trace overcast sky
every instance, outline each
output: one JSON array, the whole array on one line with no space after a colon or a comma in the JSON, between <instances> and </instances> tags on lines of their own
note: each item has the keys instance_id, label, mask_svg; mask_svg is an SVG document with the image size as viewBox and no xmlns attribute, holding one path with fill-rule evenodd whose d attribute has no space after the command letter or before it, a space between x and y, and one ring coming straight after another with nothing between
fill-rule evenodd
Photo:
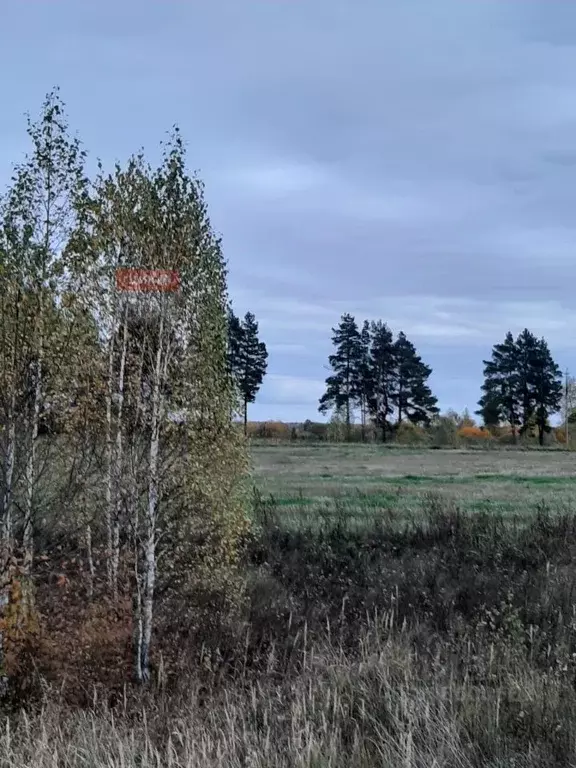
<instances>
[{"instance_id":1,"label":"overcast sky","mask_svg":"<svg viewBox=\"0 0 576 768\"><path fill-rule=\"evenodd\" d=\"M91 154L109 164L143 147L156 160L158 143L173 123L178 123L189 144L190 165L204 178L212 224L222 234L230 271L230 292L237 312L254 311L269 350L269 373L251 415L252 419L316 419L330 346L330 329L347 310L360 320L382 318L395 330L404 330L434 370L431 383L442 408L476 408L484 359L506 331L527 328L546 337L560 366L576 368L576 3L565 0L215 0L159 1L0 0L0 183L7 183L11 165L26 150L25 111L37 114L46 91L59 84L71 121Z\"/></svg>"}]
</instances>

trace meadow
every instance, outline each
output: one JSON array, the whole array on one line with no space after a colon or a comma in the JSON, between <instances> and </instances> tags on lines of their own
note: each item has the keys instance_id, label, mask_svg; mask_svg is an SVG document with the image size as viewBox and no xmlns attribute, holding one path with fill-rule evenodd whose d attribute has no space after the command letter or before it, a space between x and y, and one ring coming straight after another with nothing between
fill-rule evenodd
<instances>
[{"instance_id":1,"label":"meadow","mask_svg":"<svg viewBox=\"0 0 576 768\"><path fill-rule=\"evenodd\" d=\"M576 509L576 474L574 470L574 455L568 451L448 449L434 450L392 446L352 444L327 444L303 445L260 441L252 446L255 486L275 506L282 509L282 520L285 525L313 524L329 516L343 516L360 523L368 517L380 516L401 523L422 518L422 511L434 495L468 513L483 511L497 513L520 524L551 503L556 514Z\"/></svg>"},{"instance_id":2,"label":"meadow","mask_svg":"<svg viewBox=\"0 0 576 768\"><path fill-rule=\"evenodd\" d=\"M63 700L64 682L46 687L44 696L9 718L0 732L0 765L9 768L158 768L495 768L569 768L576 765L576 486L573 473L574 455L565 451L473 450L429 450L365 445L270 443L253 443L253 527L246 541L241 566L243 592L232 613L212 595L199 595L194 606L197 626L186 640L187 663L172 677L161 668L152 687L142 695L126 687L115 691L114 702L102 686L81 704Z\"/></svg>"}]
</instances>

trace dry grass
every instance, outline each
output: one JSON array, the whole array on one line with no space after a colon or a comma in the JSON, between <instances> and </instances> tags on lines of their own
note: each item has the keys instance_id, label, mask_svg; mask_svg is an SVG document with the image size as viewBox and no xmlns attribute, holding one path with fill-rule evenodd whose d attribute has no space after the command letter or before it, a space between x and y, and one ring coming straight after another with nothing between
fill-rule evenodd
<instances>
[{"instance_id":1,"label":"dry grass","mask_svg":"<svg viewBox=\"0 0 576 768\"><path fill-rule=\"evenodd\" d=\"M405 526L392 516L366 514L374 495L368 483L349 510L340 504L335 515L287 527L285 505L256 497L256 532L247 544L245 605L232 619L218 617L211 596L193 607L198 627L179 635L181 663L176 674L158 673L154 688L142 695L128 687L112 698L104 683L115 680L125 650L120 642L102 644L107 618L94 611L81 612L76 635L59 625L56 640L64 656L73 656L70 642L96 671L101 659L99 694L88 692L82 707L64 693L74 681L44 677L44 696L4 719L0 735L0 768L304 768L576 768L576 523L575 513L564 510L557 489L571 490L567 454L547 455L536 472L537 454L515 454L506 477L477 478L479 465L490 475L492 456L434 452L409 453L411 464L395 464L407 490L421 493L419 516ZM534 491L547 503L521 525L496 507L469 515L470 503L503 488L516 489L518 512ZM285 448L277 454L293 476L314 483L318 464L309 456ZM357 463L339 446L342 474L371 474L365 467L385 460L389 454L359 450ZM159 636L155 643L167 651L170 637ZM271 454L258 458L261 478ZM60 599L70 621L74 604ZM335 457L329 451L317 460L330 464ZM353 525L358 510L364 515L364 526ZM331 486L334 500L340 486L336 475ZM394 454L393 462L406 461L406 455ZM285 482L279 470L274 482Z\"/></svg>"},{"instance_id":2,"label":"dry grass","mask_svg":"<svg viewBox=\"0 0 576 768\"><path fill-rule=\"evenodd\" d=\"M472 663L462 676L441 652L435 660L421 657L414 651L414 632L394 626L393 611L369 624L358 639L357 653L347 653L335 645L311 646L301 672L295 679L274 685L268 678L243 687L238 681L200 701L192 693L175 707L162 708L162 697L141 712L68 711L51 704L35 715L21 715L5 725L0 737L0 765L6 768L197 768L317 768L324 765L334 768L431 768L435 766L449 768L545 768L576 765L573 714L576 696L560 679L544 676L510 658L506 659L486 646L483 662L494 667L493 683L480 685L471 678Z\"/></svg>"}]
</instances>

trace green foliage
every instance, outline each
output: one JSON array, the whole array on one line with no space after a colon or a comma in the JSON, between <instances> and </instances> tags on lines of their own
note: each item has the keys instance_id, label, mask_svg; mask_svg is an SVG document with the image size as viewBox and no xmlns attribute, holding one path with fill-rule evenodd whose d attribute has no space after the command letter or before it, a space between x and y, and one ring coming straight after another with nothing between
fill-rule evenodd
<instances>
[{"instance_id":1,"label":"green foliage","mask_svg":"<svg viewBox=\"0 0 576 768\"><path fill-rule=\"evenodd\" d=\"M5 555L18 543L23 551L23 581L31 579L35 532L38 517L49 510L51 502L39 493L43 472L54 444L41 440L42 434L67 428L82 388L82 359L87 350L83 316L76 303L68 299L76 290L86 265L83 261L72 258L67 247L69 239L85 212L87 189L84 167L85 154L78 140L70 137L63 104L56 90L46 96L39 119L35 123L29 118L27 131L31 146L30 154L15 167L11 184L0 205L0 402L4 429L0 430L0 521ZM31 583L23 588L32 596ZM70 495L76 489L70 483Z\"/></svg>"},{"instance_id":2,"label":"green foliage","mask_svg":"<svg viewBox=\"0 0 576 768\"><path fill-rule=\"evenodd\" d=\"M332 414L327 428L326 435L327 439L332 442L341 442L350 439L350 425L347 420L348 416L344 408L339 409L335 409Z\"/></svg>"},{"instance_id":3,"label":"green foliage","mask_svg":"<svg viewBox=\"0 0 576 768\"><path fill-rule=\"evenodd\" d=\"M407 421L405 421L396 427L394 434L394 438L397 443L401 445L422 445L427 443L429 439L429 435L427 431L417 425Z\"/></svg>"},{"instance_id":4,"label":"green foliage","mask_svg":"<svg viewBox=\"0 0 576 768\"><path fill-rule=\"evenodd\" d=\"M437 411L436 400L427 384L431 369L423 363L414 346L401 332L394 342L392 333L386 324L380 321L370 323L366 320L360 332L354 318L348 314L344 314L339 325L333 332L332 341L337 351L328 358L334 374L326 379L326 391L320 400L320 412L325 413L331 408L342 411L346 425L346 439L350 440L352 436L351 424L354 408L360 406L362 425L362 439L366 438L365 419L367 413L385 441L390 431L390 418L397 413L396 428L406 419L413 424L427 425Z\"/></svg>"},{"instance_id":5,"label":"green foliage","mask_svg":"<svg viewBox=\"0 0 576 768\"><path fill-rule=\"evenodd\" d=\"M414 346L406 337L404 333L400 332L395 343L394 350L398 372L397 397L398 423L401 423L404 416L411 422L417 424L428 424L430 420L438 411L436 405L437 401L426 383L432 371L430 367L425 365L416 351Z\"/></svg>"},{"instance_id":6,"label":"green foliage","mask_svg":"<svg viewBox=\"0 0 576 768\"><path fill-rule=\"evenodd\" d=\"M201 181L187 173L183 140L176 128L164 145L160 165L153 169L141 153L107 175L101 166L92 184L83 175L84 154L77 139L70 138L58 93L50 93L38 123L28 123L33 153L15 169L14 181L0 208L0 406L6 418L0 429L0 518L3 566L20 535L24 554L23 591L32 596L34 541L49 537L61 515L68 521L67 537L89 534L89 596L93 596L99 562L115 575L111 598L118 604L121 594L131 590L134 600L135 651L141 680L148 678L153 615L163 616L164 604L155 605L158 596L186 596L191 577L232 597L236 563L247 529L245 479L249 468L245 445L232 420L235 397L227 367L226 268L220 243L210 227ZM179 288L175 293L117 291L116 270L123 267L178 272ZM266 348L257 341L257 324L251 314L244 321L244 348L260 367L245 379L252 399L265 370ZM59 447L55 433L65 433L65 444ZM94 499L90 512L83 507L88 495ZM47 524L37 512L53 516ZM58 447L61 466L52 455ZM46 467L59 469L52 478Z\"/></svg>"},{"instance_id":7,"label":"green foliage","mask_svg":"<svg viewBox=\"0 0 576 768\"><path fill-rule=\"evenodd\" d=\"M484 375L485 379L482 389L484 393L479 403L480 409L477 413L484 418L486 426L494 426L503 421L508 421L515 435L520 421L520 404L518 400L517 385L517 351L515 342L512 334L508 332L503 343L495 345L492 352L492 359L484 362Z\"/></svg>"},{"instance_id":8,"label":"green foliage","mask_svg":"<svg viewBox=\"0 0 576 768\"><path fill-rule=\"evenodd\" d=\"M331 408L344 413L346 436L349 440L353 410L363 390L362 385L362 376L365 360L362 338L355 320L351 314L343 314L338 327L332 329L332 342L335 348L335 352L329 356L329 363L333 373L326 380L326 391L320 400L319 411L326 414Z\"/></svg>"},{"instance_id":9,"label":"green foliage","mask_svg":"<svg viewBox=\"0 0 576 768\"><path fill-rule=\"evenodd\" d=\"M369 385L369 408L372 419L377 428L381 429L382 441L386 442L388 434L389 420L393 413L398 394L398 369L392 332L382 321L372 322L370 330Z\"/></svg>"},{"instance_id":10,"label":"green foliage","mask_svg":"<svg viewBox=\"0 0 576 768\"><path fill-rule=\"evenodd\" d=\"M514 439L520 434L528 433L532 424L537 429L539 442L543 446L545 433L549 431L549 416L559 410L562 398L561 374L544 339L538 339L526 329L515 339L509 331L503 343L494 346L491 360L484 362L484 374L483 395L479 402L479 413L487 426L493 427L504 421L511 426Z\"/></svg>"},{"instance_id":11,"label":"green foliage","mask_svg":"<svg viewBox=\"0 0 576 768\"><path fill-rule=\"evenodd\" d=\"M228 363L233 379L238 390L243 404L244 423L246 432L248 403L253 403L260 388L266 372L268 355L265 343L259 340L258 324L254 315L248 311L242 321L237 318L230 307L228 313Z\"/></svg>"},{"instance_id":12,"label":"green foliage","mask_svg":"<svg viewBox=\"0 0 576 768\"><path fill-rule=\"evenodd\" d=\"M430 428L430 433L432 445L438 447L454 447L458 445L458 433L459 427L457 418L452 414L448 413L443 415L436 416L432 421Z\"/></svg>"}]
</instances>

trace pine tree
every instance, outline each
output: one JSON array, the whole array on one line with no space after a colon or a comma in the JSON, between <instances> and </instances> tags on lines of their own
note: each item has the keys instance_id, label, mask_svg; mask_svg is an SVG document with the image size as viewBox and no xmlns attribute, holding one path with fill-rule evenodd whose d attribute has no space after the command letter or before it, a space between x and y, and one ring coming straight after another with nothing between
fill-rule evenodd
<instances>
[{"instance_id":1,"label":"pine tree","mask_svg":"<svg viewBox=\"0 0 576 768\"><path fill-rule=\"evenodd\" d=\"M381 321L372 322L371 331L370 360L370 412L375 425L380 428L383 442L387 440L389 417L394 413L394 405L397 401L398 389L398 375L393 334L386 324Z\"/></svg>"},{"instance_id":2,"label":"pine tree","mask_svg":"<svg viewBox=\"0 0 576 768\"><path fill-rule=\"evenodd\" d=\"M524 434L535 425L535 404L533 388L533 365L538 354L538 340L528 329L524 329L515 340L516 356L516 370L514 379L520 412L520 435Z\"/></svg>"},{"instance_id":3,"label":"pine tree","mask_svg":"<svg viewBox=\"0 0 576 768\"><path fill-rule=\"evenodd\" d=\"M259 390L266 372L268 355L265 343L259 340L258 331L258 324L254 315L248 311L241 323L230 309L229 314L229 345L228 356L230 368L234 377L243 405L244 430L247 434L247 415L248 403L253 403Z\"/></svg>"},{"instance_id":4,"label":"pine tree","mask_svg":"<svg viewBox=\"0 0 576 768\"><path fill-rule=\"evenodd\" d=\"M235 386L240 378L241 360L242 332L242 326L240 318L234 312L231 306L228 308L227 327L227 356L229 373Z\"/></svg>"},{"instance_id":5,"label":"pine tree","mask_svg":"<svg viewBox=\"0 0 576 768\"><path fill-rule=\"evenodd\" d=\"M353 316L347 313L342 316L338 327L332 329L332 342L335 348L335 353L329 356L329 363L334 373L326 379L326 391L319 401L319 412L324 413L331 409L344 413L346 439L350 440L352 418L354 407L359 401L362 388L362 339L356 322Z\"/></svg>"},{"instance_id":6,"label":"pine tree","mask_svg":"<svg viewBox=\"0 0 576 768\"><path fill-rule=\"evenodd\" d=\"M495 426L502 421L508 422L511 426L514 441L517 441L518 428L521 423L521 404L518 394L518 349L511 332L507 332L504 343L498 344L493 347L491 360L484 360L484 382L482 386L483 394L479 402L479 408L477 412L483 419L486 426Z\"/></svg>"},{"instance_id":7,"label":"pine tree","mask_svg":"<svg viewBox=\"0 0 576 768\"><path fill-rule=\"evenodd\" d=\"M561 371L552 357L546 341L543 338L537 341L536 346L532 351L530 359L529 385L532 399L531 403L538 430L538 439L541 447L544 443L544 433L549 430L549 416L560 409L563 392Z\"/></svg>"},{"instance_id":8,"label":"pine tree","mask_svg":"<svg viewBox=\"0 0 576 768\"><path fill-rule=\"evenodd\" d=\"M486 428L491 429L498 427L501 421L501 409L500 404L496 398L492 398L484 395L479 402L480 407L476 412L482 419L483 423Z\"/></svg>"},{"instance_id":9,"label":"pine tree","mask_svg":"<svg viewBox=\"0 0 576 768\"><path fill-rule=\"evenodd\" d=\"M396 363L397 386L395 394L395 401L397 412L397 427L401 424L404 416L413 424L429 424L432 417L438 413L437 400L426 383L432 372L431 368L425 364L417 353L413 344L409 341L404 333L400 332L394 344L394 352Z\"/></svg>"},{"instance_id":10,"label":"pine tree","mask_svg":"<svg viewBox=\"0 0 576 768\"><path fill-rule=\"evenodd\" d=\"M515 340L509 331L503 343L494 346L491 361L485 361L483 392L478 413L482 416L487 426L494 425L505 419L511 426L515 443L518 433L524 434L536 425L538 432L539 444L543 444L545 432L549 429L548 417L560 408L562 393L561 372L551 356L548 346L544 339L539 340L528 329L524 329Z\"/></svg>"},{"instance_id":11,"label":"pine tree","mask_svg":"<svg viewBox=\"0 0 576 768\"><path fill-rule=\"evenodd\" d=\"M371 401L373 389L371 358L371 326L369 321L365 319L360 335L360 351L359 390L358 394L361 417L361 431L362 441L364 442L366 438L366 424L371 408Z\"/></svg>"}]
</instances>

